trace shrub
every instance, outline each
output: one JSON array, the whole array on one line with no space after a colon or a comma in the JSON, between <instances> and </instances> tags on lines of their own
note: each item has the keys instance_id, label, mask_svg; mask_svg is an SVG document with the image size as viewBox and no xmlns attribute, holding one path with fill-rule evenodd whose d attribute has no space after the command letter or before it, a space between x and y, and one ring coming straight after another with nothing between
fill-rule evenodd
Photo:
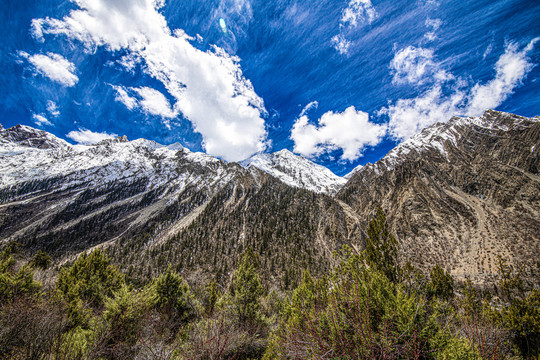
<instances>
[{"instance_id":1,"label":"shrub","mask_svg":"<svg viewBox=\"0 0 540 360\"><path fill-rule=\"evenodd\" d=\"M80 325L87 326L90 314L85 304L95 309L103 309L106 297L114 297L114 292L119 290L124 284L124 276L120 272L117 267L110 264L110 261L102 250L95 250L89 255L84 254L77 259L71 267L61 269L56 285L59 294L67 303L70 320L74 326Z\"/></svg>"}]
</instances>

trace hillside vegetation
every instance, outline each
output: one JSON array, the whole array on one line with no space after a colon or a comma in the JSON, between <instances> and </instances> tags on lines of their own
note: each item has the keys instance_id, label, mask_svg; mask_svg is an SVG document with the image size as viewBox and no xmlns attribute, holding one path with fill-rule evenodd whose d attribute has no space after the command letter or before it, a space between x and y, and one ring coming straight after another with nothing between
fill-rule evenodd
<instances>
[{"instance_id":1,"label":"hillside vegetation","mask_svg":"<svg viewBox=\"0 0 540 360\"><path fill-rule=\"evenodd\" d=\"M310 270L315 264L306 260L299 284L284 283L271 289L261 276L268 264L263 258L265 252L252 247L248 241L230 275L210 278L202 285L198 282L190 284L171 265L145 282L134 281L113 264L105 251L99 249L83 255L60 269L55 281L42 284L35 279L43 275L50 263L50 257L42 251L26 260L13 243L4 248L0 256L0 359L512 359L533 359L540 356L540 292L522 278L519 269L510 267L499 258L497 286L477 290L470 280L457 284L450 274L437 264L425 276L411 264L399 265L397 242L391 233L384 213L380 207L366 229L366 249L361 253L347 246L334 253L335 265L322 266L318 271L321 275L312 278Z\"/></svg>"}]
</instances>

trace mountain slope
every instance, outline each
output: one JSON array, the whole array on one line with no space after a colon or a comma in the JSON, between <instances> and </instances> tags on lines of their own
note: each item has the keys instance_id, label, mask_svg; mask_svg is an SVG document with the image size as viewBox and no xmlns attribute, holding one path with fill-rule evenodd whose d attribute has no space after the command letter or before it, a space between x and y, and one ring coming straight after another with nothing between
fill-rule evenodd
<instances>
[{"instance_id":1,"label":"mountain slope","mask_svg":"<svg viewBox=\"0 0 540 360\"><path fill-rule=\"evenodd\" d=\"M122 138L107 140L92 146L73 146L43 131L21 126L0 130L0 242L18 241L29 254L41 249L48 251L60 262L96 246L107 246L115 255L115 260L135 279L144 281L148 272L163 270L168 262L163 260L164 255L188 274L200 274L199 280L217 272L225 274L234 266L239 254L248 245L265 255L266 278L278 283L284 277L289 286L300 276L302 267L310 264L315 273L329 267L333 250L360 237L355 216L345 214L340 204L328 196L290 186L254 167L246 169L235 163L227 163L204 154L191 152L178 146L164 146L141 139L132 141ZM295 269L291 272L284 270L293 265Z\"/></svg>"},{"instance_id":2,"label":"mountain slope","mask_svg":"<svg viewBox=\"0 0 540 360\"><path fill-rule=\"evenodd\" d=\"M436 263L446 266L457 277L468 275L479 281L487 280L496 269L497 257L501 256L516 265L524 265L527 273L537 272L536 262L540 253L540 177L538 173L538 151L535 146L540 143L540 118L526 118L494 111L488 111L480 118L453 118L447 123L433 125L395 148L379 162L367 165L357 172L340 192L338 198L350 205L365 222L378 203L388 212L390 223L400 242L402 258L426 268Z\"/></svg>"},{"instance_id":3,"label":"mountain slope","mask_svg":"<svg viewBox=\"0 0 540 360\"><path fill-rule=\"evenodd\" d=\"M283 150L269 154L257 154L248 159L241 162L240 164L248 169L251 166L259 169L276 177L288 185L321 193L334 194L346 183L345 179L334 174L328 169L323 166L314 163L300 156L296 155L285 149Z\"/></svg>"},{"instance_id":4,"label":"mountain slope","mask_svg":"<svg viewBox=\"0 0 540 360\"><path fill-rule=\"evenodd\" d=\"M214 275L227 282L242 250L251 245L261 256L263 276L270 285L289 288L300 278L302 268L307 267L315 274L322 273L333 264L332 252L346 244L360 251L364 245L364 230L379 203L387 211L390 224L400 243L400 255L403 262L410 261L426 271L437 262L459 277L470 275L476 282L490 281L499 255L515 265L524 265L526 273L534 274L540 251L540 183L537 146L540 142L540 118L527 118L489 110L479 118L453 118L447 123L435 124L398 146L379 162L358 168L335 196L324 195L338 190L344 180L289 152L255 156L242 164L228 163L204 154L191 152L178 145L166 146L142 139L130 141L122 137L90 146L71 145L45 132L22 126L0 130L0 242L18 241L30 255L40 249L48 251L60 263L79 253L97 246L106 247L132 280L142 282L171 264L193 282L203 282Z\"/></svg>"}]
</instances>

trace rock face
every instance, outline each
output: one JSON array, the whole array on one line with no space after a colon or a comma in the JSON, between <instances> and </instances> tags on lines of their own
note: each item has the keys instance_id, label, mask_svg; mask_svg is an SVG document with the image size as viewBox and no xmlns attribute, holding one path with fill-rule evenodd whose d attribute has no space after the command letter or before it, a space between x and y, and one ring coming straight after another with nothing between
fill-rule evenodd
<instances>
[{"instance_id":1,"label":"rock face","mask_svg":"<svg viewBox=\"0 0 540 360\"><path fill-rule=\"evenodd\" d=\"M537 147L540 142L540 118L526 118L494 111L488 111L480 118L453 118L447 123L433 125L400 145L375 164L369 164L355 174L337 196L355 210L365 225L376 204L381 204L388 214L390 223L400 243L402 259L427 268L436 263L446 266L457 277L469 276L478 281L487 280L496 269L497 257L501 256L518 266L523 264L525 272L533 274L538 272L537 263L540 253L540 182Z\"/></svg>"},{"instance_id":2,"label":"rock face","mask_svg":"<svg viewBox=\"0 0 540 360\"><path fill-rule=\"evenodd\" d=\"M0 244L17 240L30 255L39 249L47 250L59 263L96 246L107 247L117 263L136 281L143 281L170 264L196 282L215 275L227 280L242 250L251 245L261 255L263 276L270 284L291 287L300 279L302 268L308 267L315 275L328 269L332 263L332 252L347 243L359 251L363 248L363 230L379 204L387 211L389 222L400 243L401 261L409 261L426 270L435 263L443 265L457 277L468 275L478 282L489 281L499 255L534 275L540 253L540 178L539 173L540 118L527 118L489 110L479 118L453 118L447 123L433 125L400 145L378 162L355 169L347 183L327 170L287 151L255 156L239 164L225 162L205 154L192 152L177 144L166 146L142 139L131 141L121 137L90 146L72 145L46 132L23 126L0 130Z\"/></svg>"}]
</instances>

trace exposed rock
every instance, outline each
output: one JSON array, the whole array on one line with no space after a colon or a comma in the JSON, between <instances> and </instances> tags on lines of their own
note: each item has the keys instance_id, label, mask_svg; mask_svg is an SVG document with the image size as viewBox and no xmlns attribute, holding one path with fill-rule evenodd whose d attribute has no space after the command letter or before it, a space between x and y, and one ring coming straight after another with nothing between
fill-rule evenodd
<instances>
[{"instance_id":1,"label":"exposed rock","mask_svg":"<svg viewBox=\"0 0 540 360\"><path fill-rule=\"evenodd\" d=\"M526 273L538 274L537 261L540 255L540 178L538 174L538 153L534 147L540 143L540 118L526 118L494 111L487 111L481 118L453 118L447 123L433 125L400 145L379 162L367 165L353 176L337 196L359 213L364 225L378 203L388 212L390 223L401 245L402 260L418 264L426 269L436 263L445 266L457 277L469 276L477 281L488 280L497 269L497 257L502 256L517 267L523 265Z\"/></svg>"}]
</instances>

